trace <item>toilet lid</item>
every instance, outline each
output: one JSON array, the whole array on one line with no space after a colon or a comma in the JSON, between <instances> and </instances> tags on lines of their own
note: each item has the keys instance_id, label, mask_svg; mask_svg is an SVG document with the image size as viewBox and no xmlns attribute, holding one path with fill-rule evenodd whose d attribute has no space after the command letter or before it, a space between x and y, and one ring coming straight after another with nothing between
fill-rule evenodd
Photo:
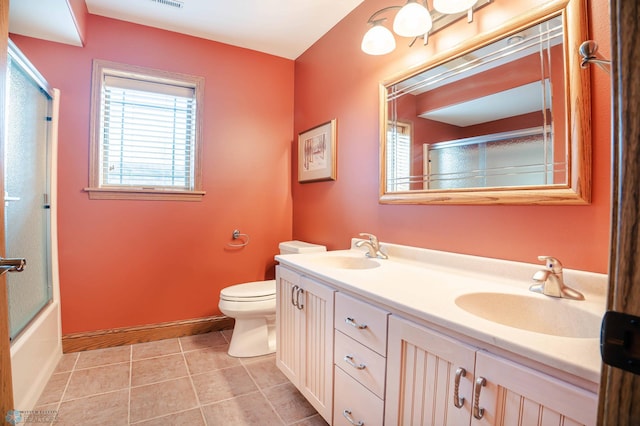
<instances>
[{"instance_id":1,"label":"toilet lid","mask_svg":"<svg viewBox=\"0 0 640 426\"><path fill-rule=\"evenodd\" d=\"M222 299L229 300L251 301L256 300L263 300L275 297L276 291L276 280L268 280L266 281L258 281L234 285L222 289L220 294Z\"/></svg>"}]
</instances>

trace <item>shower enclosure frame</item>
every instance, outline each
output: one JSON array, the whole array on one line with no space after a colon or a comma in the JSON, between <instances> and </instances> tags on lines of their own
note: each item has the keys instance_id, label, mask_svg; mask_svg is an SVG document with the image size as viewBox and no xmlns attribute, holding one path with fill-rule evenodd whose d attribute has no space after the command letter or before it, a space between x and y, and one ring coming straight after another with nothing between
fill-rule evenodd
<instances>
[{"instance_id":1,"label":"shower enclosure frame","mask_svg":"<svg viewBox=\"0 0 640 426\"><path fill-rule=\"evenodd\" d=\"M49 188L50 222L48 239L50 267L51 300L33 318L11 343L10 348L14 410L30 410L34 408L40 395L54 371L62 355L60 300L58 269L57 214L57 146L59 99L59 91L50 87L42 76L12 42L8 39L8 55L51 99L51 120L48 127L47 143L48 147ZM9 104L11 99L5 99L5 109ZM10 255L20 256L20 253L6 253ZM2 217L6 214L3 207ZM5 129L10 124L5 122ZM3 170L7 169L3 162Z\"/></svg>"}]
</instances>

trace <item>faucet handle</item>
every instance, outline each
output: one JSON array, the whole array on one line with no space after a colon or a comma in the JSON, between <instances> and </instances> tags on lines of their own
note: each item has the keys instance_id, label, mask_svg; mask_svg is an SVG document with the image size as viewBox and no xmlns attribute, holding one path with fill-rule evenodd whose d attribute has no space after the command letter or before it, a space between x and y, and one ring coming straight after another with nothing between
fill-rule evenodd
<instances>
[{"instance_id":1,"label":"faucet handle","mask_svg":"<svg viewBox=\"0 0 640 426\"><path fill-rule=\"evenodd\" d=\"M557 259L551 256L538 256L538 260L545 262L545 266L547 269L555 274L558 274L562 272L562 267L563 269L561 262Z\"/></svg>"},{"instance_id":2,"label":"faucet handle","mask_svg":"<svg viewBox=\"0 0 640 426\"><path fill-rule=\"evenodd\" d=\"M371 243L376 244L378 243L378 240L376 236L372 234L368 233L359 233L359 236L367 237Z\"/></svg>"}]
</instances>

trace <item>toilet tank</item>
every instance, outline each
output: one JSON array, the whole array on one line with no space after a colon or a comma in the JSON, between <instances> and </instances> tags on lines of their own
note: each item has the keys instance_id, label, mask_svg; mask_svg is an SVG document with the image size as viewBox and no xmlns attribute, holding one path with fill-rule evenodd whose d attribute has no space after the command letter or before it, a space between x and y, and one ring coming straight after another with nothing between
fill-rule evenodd
<instances>
[{"instance_id":1,"label":"toilet tank","mask_svg":"<svg viewBox=\"0 0 640 426\"><path fill-rule=\"evenodd\" d=\"M279 245L280 254L296 254L316 252L322 252L326 251L326 247L322 245L319 245L296 240L291 241L281 242Z\"/></svg>"}]
</instances>

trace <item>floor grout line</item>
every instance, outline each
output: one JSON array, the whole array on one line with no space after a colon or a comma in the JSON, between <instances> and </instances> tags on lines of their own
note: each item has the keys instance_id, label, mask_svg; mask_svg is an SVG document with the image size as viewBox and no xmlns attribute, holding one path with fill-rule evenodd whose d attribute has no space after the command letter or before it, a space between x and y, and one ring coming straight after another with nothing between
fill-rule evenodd
<instances>
[{"instance_id":1,"label":"floor grout line","mask_svg":"<svg viewBox=\"0 0 640 426\"><path fill-rule=\"evenodd\" d=\"M136 359L132 359L132 362L135 363L145 361L154 360L160 358L171 356L180 355L183 353L179 351L177 352L170 353L159 355L153 356L145 358Z\"/></svg>"},{"instance_id":2,"label":"floor grout line","mask_svg":"<svg viewBox=\"0 0 640 426\"><path fill-rule=\"evenodd\" d=\"M186 409L163 415L152 417L134 422L135 423L129 423L129 425L136 425L153 420L155 420L162 419L166 417L188 412L195 409L196 408L188 408Z\"/></svg>"},{"instance_id":3,"label":"floor grout line","mask_svg":"<svg viewBox=\"0 0 640 426\"><path fill-rule=\"evenodd\" d=\"M135 389L148 386L155 385L167 382L186 378L190 376L188 373L185 375L179 376L151 382L138 385L131 385L130 387L131 389Z\"/></svg>"},{"instance_id":4,"label":"floor grout line","mask_svg":"<svg viewBox=\"0 0 640 426\"><path fill-rule=\"evenodd\" d=\"M112 362L104 364L97 365L88 367L76 368L72 371L83 371L98 368L108 367L116 365L129 363L132 361L128 360L126 361Z\"/></svg>"},{"instance_id":5,"label":"floor grout line","mask_svg":"<svg viewBox=\"0 0 640 426\"><path fill-rule=\"evenodd\" d=\"M64 397L70 384L76 366L80 357L79 353L75 358L68 377L58 402L57 401L56 408L57 412L59 412L62 404L64 400Z\"/></svg>"},{"instance_id":6,"label":"floor grout line","mask_svg":"<svg viewBox=\"0 0 640 426\"><path fill-rule=\"evenodd\" d=\"M193 380L193 375L190 370L188 363L185 356L185 353L182 346L182 342L178 338L179 345L181 352L182 357L192 389L196 398L197 406L198 410L203 421L206 426L207 422L206 418L202 409L202 404Z\"/></svg>"},{"instance_id":7,"label":"floor grout line","mask_svg":"<svg viewBox=\"0 0 640 426\"><path fill-rule=\"evenodd\" d=\"M286 423L279 413L278 412L272 403L267 397L263 390L259 385L247 367L247 364L240 362L240 365L242 365L246 372L254 383L256 387L262 396L271 408L272 410L280 420L282 425L286 425Z\"/></svg>"},{"instance_id":8,"label":"floor grout line","mask_svg":"<svg viewBox=\"0 0 640 426\"><path fill-rule=\"evenodd\" d=\"M75 366L79 357L76 357L76 361L75 361L71 371L70 372L62 392L60 396L59 400L56 404L56 413L59 413L64 399L64 396L67 390L71 380ZM54 422L51 422L50 425L54 425Z\"/></svg>"},{"instance_id":9,"label":"floor grout line","mask_svg":"<svg viewBox=\"0 0 640 426\"><path fill-rule=\"evenodd\" d=\"M113 393L122 392L122 391L130 389L131 388L125 387L121 387L123 388L110 390L82 396L68 399L64 401L61 397L60 403L66 403L80 400L82 399L105 395Z\"/></svg>"}]
</instances>

